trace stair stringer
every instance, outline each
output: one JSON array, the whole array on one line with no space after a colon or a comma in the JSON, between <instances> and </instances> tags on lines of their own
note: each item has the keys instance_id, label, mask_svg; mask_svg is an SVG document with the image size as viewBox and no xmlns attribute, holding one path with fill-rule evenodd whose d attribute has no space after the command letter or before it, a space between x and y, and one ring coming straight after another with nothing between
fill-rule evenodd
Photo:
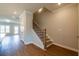
<instances>
[{"instance_id":1,"label":"stair stringer","mask_svg":"<svg viewBox=\"0 0 79 59\"><path fill-rule=\"evenodd\" d=\"M33 40L32 43L44 50L44 47L43 43L34 30L32 29Z\"/></svg>"}]
</instances>

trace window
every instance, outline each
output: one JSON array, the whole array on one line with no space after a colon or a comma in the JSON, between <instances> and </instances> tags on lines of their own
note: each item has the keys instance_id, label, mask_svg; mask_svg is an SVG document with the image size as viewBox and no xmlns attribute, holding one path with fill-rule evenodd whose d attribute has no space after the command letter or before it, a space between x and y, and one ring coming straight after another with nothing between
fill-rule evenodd
<instances>
[{"instance_id":1,"label":"window","mask_svg":"<svg viewBox=\"0 0 79 59\"><path fill-rule=\"evenodd\" d=\"M24 26L21 26L20 30L22 31L20 32L24 32Z\"/></svg>"},{"instance_id":2,"label":"window","mask_svg":"<svg viewBox=\"0 0 79 59\"><path fill-rule=\"evenodd\" d=\"M5 26L4 25L0 25L0 38L3 38L5 35Z\"/></svg>"},{"instance_id":3,"label":"window","mask_svg":"<svg viewBox=\"0 0 79 59\"><path fill-rule=\"evenodd\" d=\"M15 26L14 29L14 34L18 34L19 32L18 26Z\"/></svg>"},{"instance_id":4,"label":"window","mask_svg":"<svg viewBox=\"0 0 79 59\"><path fill-rule=\"evenodd\" d=\"M5 26L4 25L0 25L0 33L5 33Z\"/></svg>"},{"instance_id":5,"label":"window","mask_svg":"<svg viewBox=\"0 0 79 59\"><path fill-rule=\"evenodd\" d=\"M10 33L10 26L8 24L6 27L6 33Z\"/></svg>"}]
</instances>

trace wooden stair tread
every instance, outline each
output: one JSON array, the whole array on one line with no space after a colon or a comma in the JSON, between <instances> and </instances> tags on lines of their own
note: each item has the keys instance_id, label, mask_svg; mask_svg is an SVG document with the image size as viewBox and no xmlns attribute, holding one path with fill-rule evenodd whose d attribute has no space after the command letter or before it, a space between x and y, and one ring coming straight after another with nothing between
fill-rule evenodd
<instances>
[{"instance_id":1,"label":"wooden stair tread","mask_svg":"<svg viewBox=\"0 0 79 59\"><path fill-rule=\"evenodd\" d=\"M44 32L37 26L38 25L33 23L33 27L36 33L41 40L44 44L46 48L52 45L52 41L46 36L45 38L45 32ZM46 31L46 30L45 29L45 31Z\"/></svg>"}]
</instances>

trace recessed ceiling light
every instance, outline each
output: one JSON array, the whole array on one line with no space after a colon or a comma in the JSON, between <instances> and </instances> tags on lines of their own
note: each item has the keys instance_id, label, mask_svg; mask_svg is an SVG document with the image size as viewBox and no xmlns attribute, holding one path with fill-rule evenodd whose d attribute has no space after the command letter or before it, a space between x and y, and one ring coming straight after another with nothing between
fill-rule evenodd
<instances>
[{"instance_id":1,"label":"recessed ceiling light","mask_svg":"<svg viewBox=\"0 0 79 59\"><path fill-rule=\"evenodd\" d=\"M40 8L38 11L39 13L42 12L43 8Z\"/></svg>"},{"instance_id":2,"label":"recessed ceiling light","mask_svg":"<svg viewBox=\"0 0 79 59\"><path fill-rule=\"evenodd\" d=\"M14 13L13 11L13 14L17 14L16 10Z\"/></svg>"},{"instance_id":3,"label":"recessed ceiling light","mask_svg":"<svg viewBox=\"0 0 79 59\"><path fill-rule=\"evenodd\" d=\"M58 4L59 5L61 5L60 1Z\"/></svg>"}]
</instances>

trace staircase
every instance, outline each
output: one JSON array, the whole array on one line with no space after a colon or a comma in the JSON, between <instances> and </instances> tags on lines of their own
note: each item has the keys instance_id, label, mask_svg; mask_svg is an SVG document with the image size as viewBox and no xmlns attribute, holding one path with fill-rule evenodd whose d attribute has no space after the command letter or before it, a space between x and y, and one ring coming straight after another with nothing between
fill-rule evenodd
<instances>
[{"instance_id":1,"label":"staircase","mask_svg":"<svg viewBox=\"0 0 79 59\"><path fill-rule=\"evenodd\" d=\"M53 43L46 35L47 38L45 40L46 48L50 47Z\"/></svg>"},{"instance_id":2,"label":"staircase","mask_svg":"<svg viewBox=\"0 0 79 59\"><path fill-rule=\"evenodd\" d=\"M39 25L35 22L33 22L33 28L36 33L43 43L44 45L45 50L46 49L52 45L53 43L46 35L46 29L42 29L44 30L40 29Z\"/></svg>"}]
</instances>

